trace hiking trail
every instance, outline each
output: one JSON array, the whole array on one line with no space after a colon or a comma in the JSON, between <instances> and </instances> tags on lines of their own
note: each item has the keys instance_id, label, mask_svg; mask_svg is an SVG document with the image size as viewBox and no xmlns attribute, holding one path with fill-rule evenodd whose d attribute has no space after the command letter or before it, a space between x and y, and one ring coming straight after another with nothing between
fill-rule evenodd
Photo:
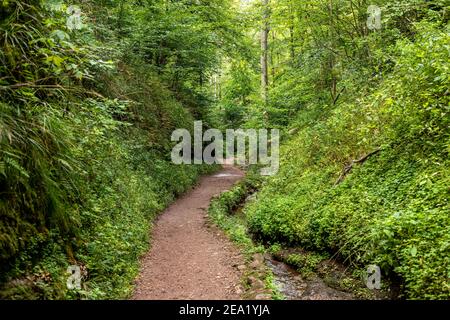
<instances>
[{"instance_id":1,"label":"hiking trail","mask_svg":"<svg viewBox=\"0 0 450 320\"><path fill-rule=\"evenodd\" d=\"M155 222L152 232L151 250L141 259L141 272L137 279L133 299L142 300L188 299L214 300L218 299L222 300L239 299L242 291L240 287L241 272L235 267L243 263L243 258L239 251L221 231L210 224L207 219L207 212L211 199L222 192L229 189L244 176L243 172L232 166L225 165L222 170L215 174L202 177L196 187L179 198L162 213Z\"/></svg>"}]
</instances>

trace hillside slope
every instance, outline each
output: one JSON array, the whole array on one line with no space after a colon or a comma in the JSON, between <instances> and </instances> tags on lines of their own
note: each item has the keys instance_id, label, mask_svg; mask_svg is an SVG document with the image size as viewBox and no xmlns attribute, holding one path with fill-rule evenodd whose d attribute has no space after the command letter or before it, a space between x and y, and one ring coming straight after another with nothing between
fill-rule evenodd
<instances>
[{"instance_id":1,"label":"hillside slope","mask_svg":"<svg viewBox=\"0 0 450 320\"><path fill-rule=\"evenodd\" d=\"M448 85L450 81L450 39L448 30L439 29L427 23L417 24L415 40L399 40L394 50L395 68L374 88L367 88L336 106L311 104L299 112L297 119L293 121L291 133L281 152L280 172L266 182L254 201L248 204L245 210L252 231L268 241L299 245L307 249L330 252L354 267L363 268L370 264L378 264L381 268L384 279L400 279L406 298L433 298L448 299L450 295L450 188L450 143L450 98Z\"/></svg>"}]
</instances>

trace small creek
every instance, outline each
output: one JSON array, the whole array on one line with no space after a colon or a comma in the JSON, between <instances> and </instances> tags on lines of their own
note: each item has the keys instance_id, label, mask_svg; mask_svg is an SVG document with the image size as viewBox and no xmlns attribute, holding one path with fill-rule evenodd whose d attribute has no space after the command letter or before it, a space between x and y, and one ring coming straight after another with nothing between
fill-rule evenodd
<instances>
[{"instance_id":1,"label":"small creek","mask_svg":"<svg viewBox=\"0 0 450 320\"><path fill-rule=\"evenodd\" d=\"M350 300L355 298L349 293L340 291L330 287L318 276L313 276L307 279L306 279L298 272L295 269L284 263L273 259L266 259L266 264L272 271L274 275L274 283L277 287L280 293L284 296L286 300Z\"/></svg>"}]
</instances>

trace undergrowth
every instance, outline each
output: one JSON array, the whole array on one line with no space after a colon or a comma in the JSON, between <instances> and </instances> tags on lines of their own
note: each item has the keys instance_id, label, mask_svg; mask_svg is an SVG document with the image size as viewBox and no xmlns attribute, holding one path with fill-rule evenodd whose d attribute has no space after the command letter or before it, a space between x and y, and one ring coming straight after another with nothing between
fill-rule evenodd
<instances>
[{"instance_id":1,"label":"undergrowth","mask_svg":"<svg viewBox=\"0 0 450 320\"><path fill-rule=\"evenodd\" d=\"M327 252L349 265L360 269L372 264L380 265L384 279L401 279L403 297L413 299L448 299L450 295L450 251L449 158L449 99L448 90L449 72L448 65L449 53L448 48L449 34L428 23L418 23L416 27L416 41L402 40L397 42L394 50L396 66L385 79L363 96L355 94L335 106L323 117L322 105L309 104L290 125L298 131L282 146L280 172L269 179L253 201L244 207L250 231L268 241L296 245L312 251Z\"/></svg>"},{"instance_id":2,"label":"undergrowth","mask_svg":"<svg viewBox=\"0 0 450 320\"><path fill-rule=\"evenodd\" d=\"M208 211L211 221L224 231L227 236L239 247L247 262L250 263L254 254L264 254L266 251L265 246L256 244L249 233L245 217L242 214L240 206L258 190L262 182L262 178L254 172L250 171L245 178L228 191L227 190L211 201ZM271 270L266 269L264 273L264 281L266 289L270 290L273 300L282 300L283 297L274 283L274 278Z\"/></svg>"},{"instance_id":3,"label":"undergrowth","mask_svg":"<svg viewBox=\"0 0 450 320\"><path fill-rule=\"evenodd\" d=\"M170 160L171 141L169 136L174 129L193 127L194 117L160 79L154 69L139 56L123 49L123 43L110 31L106 32L104 42L98 40L99 26L91 24L80 30L69 30L66 25L66 4L60 2L48 8L45 1L14 1L0 2L0 217L0 299L114 299L130 297L139 266L139 258L148 248L152 221L168 204L194 184L198 176L215 168L204 166L176 166ZM83 276L80 290L68 290L66 283L69 276L66 270L71 265L80 266ZM102 46L108 41L111 46L107 49Z\"/></svg>"}]
</instances>

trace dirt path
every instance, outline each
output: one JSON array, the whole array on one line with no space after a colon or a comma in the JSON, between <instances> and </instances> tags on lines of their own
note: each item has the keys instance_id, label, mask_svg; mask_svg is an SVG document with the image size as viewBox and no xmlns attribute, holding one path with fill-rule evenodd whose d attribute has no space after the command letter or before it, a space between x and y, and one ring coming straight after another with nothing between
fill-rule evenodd
<instances>
[{"instance_id":1,"label":"dirt path","mask_svg":"<svg viewBox=\"0 0 450 320\"><path fill-rule=\"evenodd\" d=\"M206 220L207 210L212 197L228 189L235 183L242 178L243 174L240 170L230 166L224 166L223 170L216 174L202 178L198 186L173 203L158 219L153 229L152 236L151 250L143 259L141 263L141 273L137 280L133 299L224 299L240 299L239 291L240 273L234 266L242 263L242 258L238 250L217 229L209 227Z\"/></svg>"}]
</instances>

